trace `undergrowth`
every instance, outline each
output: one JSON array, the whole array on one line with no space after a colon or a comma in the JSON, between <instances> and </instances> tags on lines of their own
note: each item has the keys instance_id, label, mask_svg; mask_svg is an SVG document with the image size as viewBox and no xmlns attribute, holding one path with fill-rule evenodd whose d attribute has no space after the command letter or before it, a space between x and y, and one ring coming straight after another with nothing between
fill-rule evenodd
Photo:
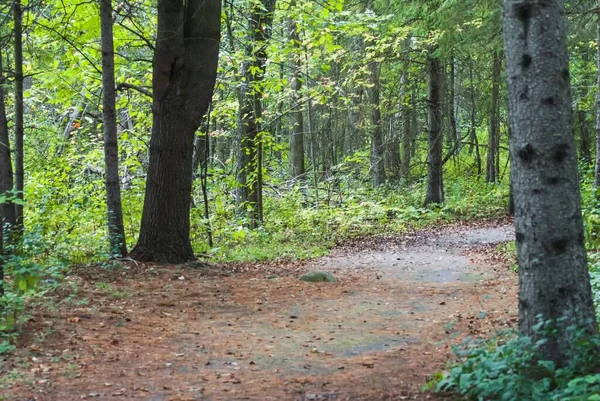
<instances>
[{"instance_id":1,"label":"undergrowth","mask_svg":"<svg viewBox=\"0 0 600 401\"><path fill-rule=\"evenodd\" d=\"M599 363L596 357L600 344L598 339L585 334L583 330L572 326L568 328L569 343L574 345L570 352L568 362L565 366L557 367L554 362L543 359L542 349L553 329L553 324L547 321L538 323L534 330L535 338L542 338L536 341L530 337L508 332L486 340L466 339L463 344L454 348L455 353L459 361L446 375L436 377L435 388L437 392L457 392L468 400L487 401L497 400L506 401L600 401L600 375L598 371Z\"/></svg>"}]
</instances>

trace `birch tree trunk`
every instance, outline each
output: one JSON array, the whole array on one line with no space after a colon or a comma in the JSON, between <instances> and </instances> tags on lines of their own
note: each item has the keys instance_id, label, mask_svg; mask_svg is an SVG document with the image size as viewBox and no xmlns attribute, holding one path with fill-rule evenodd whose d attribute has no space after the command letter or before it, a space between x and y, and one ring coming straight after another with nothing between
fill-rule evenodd
<instances>
[{"instance_id":1,"label":"birch tree trunk","mask_svg":"<svg viewBox=\"0 0 600 401\"><path fill-rule=\"evenodd\" d=\"M504 33L511 131L510 150L512 163L511 178L514 197L517 253L519 268L519 328L522 333L533 337L544 336L548 342L543 348L544 356L555 362L559 367L568 362L570 343L566 325L576 325L593 335L598 334L587 265L575 144L572 129L572 115L564 1L541 2L537 1L504 0ZM540 315L543 319L555 321L555 333L537 333L534 328ZM567 318L566 322L556 324L560 318Z\"/></svg>"}]
</instances>

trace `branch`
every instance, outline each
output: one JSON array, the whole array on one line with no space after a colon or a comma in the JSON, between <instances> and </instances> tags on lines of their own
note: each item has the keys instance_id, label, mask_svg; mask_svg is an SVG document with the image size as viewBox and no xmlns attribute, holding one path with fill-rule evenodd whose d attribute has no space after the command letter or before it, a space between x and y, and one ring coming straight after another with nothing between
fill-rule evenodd
<instances>
[{"instance_id":1,"label":"branch","mask_svg":"<svg viewBox=\"0 0 600 401\"><path fill-rule=\"evenodd\" d=\"M152 99L153 97L152 92L148 89L144 87L124 82L122 82L117 85L116 89L117 91L121 91L126 89L130 89L134 90L151 98Z\"/></svg>"}]
</instances>

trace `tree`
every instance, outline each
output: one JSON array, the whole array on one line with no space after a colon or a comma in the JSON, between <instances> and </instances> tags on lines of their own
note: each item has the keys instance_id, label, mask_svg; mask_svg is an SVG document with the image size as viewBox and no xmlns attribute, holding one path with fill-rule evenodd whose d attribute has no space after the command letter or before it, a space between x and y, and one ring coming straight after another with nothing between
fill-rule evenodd
<instances>
[{"instance_id":1,"label":"tree","mask_svg":"<svg viewBox=\"0 0 600 401\"><path fill-rule=\"evenodd\" d=\"M434 49L429 49L427 57L428 89L428 163L427 190L425 204L435 203L439 204L444 202L442 149L443 141L441 119L441 96L442 72L440 62L438 57L434 55Z\"/></svg>"},{"instance_id":2,"label":"tree","mask_svg":"<svg viewBox=\"0 0 600 401\"><path fill-rule=\"evenodd\" d=\"M24 114L23 91L23 82L24 78L23 71L22 23L22 17L21 0L14 0L13 14L14 26L15 81L15 183L16 196L19 200L23 200L24 182ZM17 229L20 230L23 223L23 202L15 202L16 221Z\"/></svg>"},{"instance_id":3,"label":"tree","mask_svg":"<svg viewBox=\"0 0 600 401\"><path fill-rule=\"evenodd\" d=\"M379 62L374 60L368 63L369 79L370 86L367 89L370 104L371 118L371 173L374 187L384 184L386 179L384 161L384 146L380 104L380 78L381 66Z\"/></svg>"},{"instance_id":4,"label":"tree","mask_svg":"<svg viewBox=\"0 0 600 401\"><path fill-rule=\"evenodd\" d=\"M3 61L2 49L0 47L0 197L5 196L8 198L9 192L13 192L13 175L11 151L6 108L4 88ZM13 203L8 201L0 203L0 231L4 230L6 224L14 225L16 221L16 211Z\"/></svg>"},{"instance_id":5,"label":"tree","mask_svg":"<svg viewBox=\"0 0 600 401\"><path fill-rule=\"evenodd\" d=\"M221 9L221 0L158 0L158 30L153 65L153 123L150 144L150 157L139 241L132 251L133 258L145 261L180 263L195 259L190 240L190 209L192 182L192 165L194 134L208 108L213 92L216 77L220 37Z\"/></svg>"},{"instance_id":6,"label":"tree","mask_svg":"<svg viewBox=\"0 0 600 401\"><path fill-rule=\"evenodd\" d=\"M291 83L291 105L294 110L292 114L293 115L292 128L290 134L290 175L294 178L299 178L303 177L305 173L304 142L304 127L303 110L300 100L301 96L300 91L302 87L302 79L301 44L297 24L290 18L288 22L289 38L292 44L294 50L291 56L290 68L292 72Z\"/></svg>"},{"instance_id":7,"label":"tree","mask_svg":"<svg viewBox=\"0 0 600 401\"><path fill-rule=\"evenodd\" d=\"M493 53L492 80L492 94L490 116L489 120L490 122L488 142L488 150L486 168L486 181L492 183L497 181L499 168L498 162L499 144L500 131L499 112L499 85L501 69L501 62L497 51Z\"/></svg>"},{"instance_id":8,"label":"tree","mask_svg":"<svg viewBox=\"0 0 600 401\"><path fill-rule=\"evenodd\" d=\"M539 318L555 321L567 317L569 322L597 337L598 333L587 266L575 145L572 128L572 112L566 35L564 1L541 2L530 0L504 0L504 32L511 132L510 149L512 163L511 178L514 193L517 254L519 269L519 328L524 335L541 336L534 330ZM558 324L543 349L545 356L561 366L568 362L569 338L566 324Z\"/></svg>"},{"instance_id":9,"label":"tree","mask_svg":"<svg viewBox=\"0 0 600 401\"><path fill-rule=\"evenodd\" d=\"M127 251L123 219L119 173L119 159L117 129L116 99L114 65L113 25L111 0L100 0L100 9L102 56L103 118L105 166L105 179L108 229L111 254L119 256L127 256Z\"/></svg>"},{"instance_id":10,"label":"tree","mask_svg":"<svg viewBox=\"0 0 600 401\"><path fill-rule=\"evenodd\" d=\"M247 59L244 63L242 69L243 82L239 100L240 145L238 153L237 179L238 183L238 210L248 217L250 227L254 228L262 219L262 135L261 123L262 113L263 82L267 60L266 43L271 35L271 29L275 7L275 0L250 1L250 7L248 31L250 35L246 50Z\"/></svg>"}]
</instances>

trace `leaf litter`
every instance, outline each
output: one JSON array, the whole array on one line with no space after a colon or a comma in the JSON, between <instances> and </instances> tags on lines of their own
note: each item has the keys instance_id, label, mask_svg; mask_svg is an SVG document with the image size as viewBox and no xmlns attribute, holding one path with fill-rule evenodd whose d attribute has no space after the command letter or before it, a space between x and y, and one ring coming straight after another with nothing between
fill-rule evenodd
<instances>
[{"instance_id":1,"label":"leaf litter","mask_svg":"<svg viewBox=\"0 0 600 401\"><path fill-rule=\"evenodd\" d=\"M60 303L64 293L54 293L54 308L36 308L19 341L19 350L0 365L0 376L11 378L0 381L0 393L7 400L65 401L87 399L116 400L139 399L157 401L196 400L449 400L420 390L432 373L442 370L452 357L451 347L467 336L488 336L517 324L516 276L495 249L498 244L512 239L512 229L504 220L466 225L452 225L405 235L360 238L339 246L327 257L306 261L280 261L195 267L133 264L126 269L105 270L94 267L77 267L69 280L80 288L75 299ZM314 283L298 281L299 276L312 270L327 270L339 280L334 283Z\"/></svg>"}]
</instances>

